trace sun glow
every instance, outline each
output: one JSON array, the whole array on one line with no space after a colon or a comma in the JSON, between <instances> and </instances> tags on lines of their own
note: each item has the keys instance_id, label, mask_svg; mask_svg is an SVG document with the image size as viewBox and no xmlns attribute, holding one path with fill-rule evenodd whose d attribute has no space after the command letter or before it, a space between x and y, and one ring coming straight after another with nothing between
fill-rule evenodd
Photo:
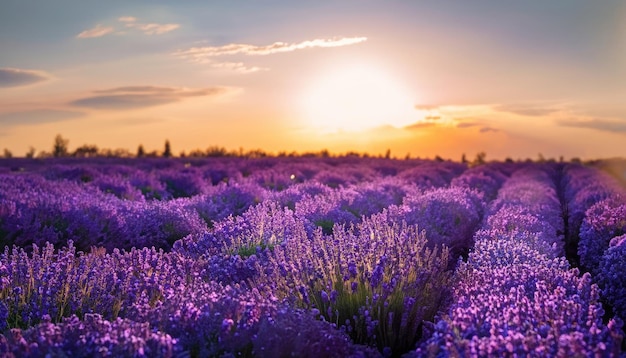
<instances>
[{"instance_id":1,"label":"sun glow","mask_svg":"<svg viewBox=\"0 0 626 358\"><path fill-rule=\"evenodd\" d=\"M325 73L313 79L308 87L304 92L300 100L300 108L307 127L324 132L333 132L346 131L350 132L361 131L384 126L403 127L419 121L421 117L414 109L415 97L404 86L383 70L377 67L361 65L362 66L349 66Z\"/></svg>"}]
</instances>

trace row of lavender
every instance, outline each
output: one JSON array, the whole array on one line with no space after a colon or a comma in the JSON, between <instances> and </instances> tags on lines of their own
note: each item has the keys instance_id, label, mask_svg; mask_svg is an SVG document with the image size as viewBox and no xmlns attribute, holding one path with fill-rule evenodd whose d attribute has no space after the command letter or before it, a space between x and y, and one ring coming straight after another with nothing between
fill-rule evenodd
<instances>
[{"instance_id":1,"label":"row of lavender","mask_svg":"<svg viewBox=\"0 0 626 358\"><path fill-rule=\"evenodd\" d=\"M344 158L270 158L253 160L236 158L190 159L164 159L148 158L139 160L94 158L88 159L56 159L50 162L44 160L4 159L0 160L0 174L17 173L35 173L48 180L56 181L65 180L82 183L130 200L166 200L182 197L190 197L201 194L210 194L210 188L221 183L244 182L253 183L271 191L280 191L294 184L310 180L321 182L333 188L373 180L382 176L395 176L415 183L421 186L440 186L448 184L452 178L460 174L467 166L457 163L414 159L401 161L384 159L342 157Z\"/></svg>"},{"instance_id":2,"label":"row of lavender","mask_svg":"<svg viewBox=\"0 0 626 358\"><path fill-rule=\"evenodd\" d=\"M436 326L433 336L415 352L416 356L587 356L606 357L619 355L622 336L621 321L611 320L605 325L598 287L593 283L590 273L580 274L578 269L571 269L564 255L564 222L561 217L562 211L554 181L547 173L533 168L516 172L504 185L496 200L491 204L481 229L475 235L475 246L466 263L462 263L455 273L453 303Z\"/></svg>"},{"instance_id":3,"label":"row of lavender","mask_svg":"<svg viewBox=\"0 0 626 358\"><path fill-rule=\"evenodd\" d=\"M212 228L205 227L175 242L171 253L147 249L126 251L96 249L85 255L71 245L57 252L49 245L28 255L24 250L5 251L0 262L0 327L21 327L0 338L0 351L37 356L45 352L81 354L171 356L181 351L200 356L227 354L275 356L294 354L332 356L398 354L411 350L418 341L429 337L428 324L449 299L459 300L449 292L456 258L466 252L475 238L479 244L491 235L514 237L509 231L521 232L538 247L548 247L549 257L562 256L562 241L555 233L564 225L544 174L517 172L491 205L507 175L522 165L492 165L471 169L458 176L448 175L440 188L427 188L392 176L334 188L313 181L291 185L283 191L265 191L262 203L240 211L244 214L211 221ZM610 338L606 327L593 321L598 332L577 331L594 337L609 353L617 337ZM579 279L575 271L567 271L563 262L549 266L567 272L561 276L580 283L581 290L593 290L586 275ZM183 205L181 211L196 213L192 198L159 202L149 201L145 205ZM479 245L454 276L458 277L478 264ZM540 178L540 187L527 188L525 200L515 198L534 177ZM598 299L590 293L575 302L594 308ZM537 347L554 349L554 340L544 339ZM118 204L132 201L96 193ZM482 232L474 233L487 210ZM218 184L228 189L250 183ZM556 328L551 337L567 337ZM507 254L510 244L493 253ZM507 341L490 341L505 347ZM443 322L436 327L436 333L445 327ZM592 321L597 318L597 312L589 314Z\"/></svg>"},{"instance_id":4,"label":"row of lavender","mask_svg":"<svg viewBox=\"0 0 626 358\"><path fill-rule=\"evenodd\" d=\"M573 167L567 173L565 180L564 196L569 204L570 215L569 226L570 237L569 244L573 246L581 268L590 273L601 288L603 301L614 311L615 315L626 321L626 257L626 190L610 177L597 170L581 167Z\"/></svg>"}]
</instances>

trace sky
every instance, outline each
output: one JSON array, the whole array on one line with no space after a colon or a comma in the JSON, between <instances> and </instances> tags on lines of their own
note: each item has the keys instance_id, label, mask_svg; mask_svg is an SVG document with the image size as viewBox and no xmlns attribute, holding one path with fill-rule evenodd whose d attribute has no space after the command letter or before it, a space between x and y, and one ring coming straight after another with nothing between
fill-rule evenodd
<instances>
[{"instance_id":1,"label":"sky","mask_svg":"<svg viewBox=\"0 0 626 358\"><path fill-rule=\"evenodd\" d=\"M385 153L389 149L393 156L431 158L438 156L457 160L485 151L487 159L556 157L592 159L626 155L626 3L620 0L533 0L510 2L495 0L457 1L379 1L361 0L307 1L198 0L176 1L0 0L0 148L22 157L32 146L38 151L50 151L57 133L69 140L69 150L88 143L103 148L124 148L134 152L141 143L147 151L162 150L167 139L174 153L217 146L232 150L313 151Z\"/></svg>"}]
</instances>

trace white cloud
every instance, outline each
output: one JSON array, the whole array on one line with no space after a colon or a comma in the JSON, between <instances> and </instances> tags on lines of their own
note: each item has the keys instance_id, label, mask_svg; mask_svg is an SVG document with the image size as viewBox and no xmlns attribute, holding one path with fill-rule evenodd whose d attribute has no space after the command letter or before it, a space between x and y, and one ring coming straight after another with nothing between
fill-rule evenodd
<instances>
[{"instance_id":1,"label":"white cloud","mask_svg":"<svg viewBox=\"0 0 626 358\"><path fill-rule=\"evenodd\" d=\"M247 67L244 63L240 62L211 62L207 62L214 68L232 70L241 73L252 73L262 71L266 71L269 69L255 66Z\"/></svg>"},{"instance_id":2,"label":"white cloud","mask_svg":"<svg viewBox=\"0 0 626 358\"><path fill-rule=\"evenodd\" d=\"M131 28L135 28L141 31L147 35L158 35L170 32L179 28L181 26L178 24L169 24L147 23L140 23L130 22L125 25Z\"/></svg>"},{"instance_id":3,"label":"white cloud","mask_svg":"<svg viewBox=\"0 0 626 358\"><path fill-rule=\"evenodd\" d=\"M111 27L107 27L99 24L94 27L94 28L86 30L80 33L75 37L78 38L95 38L104 36L113 32L115 28Z\"/></svg>"},{"instance_id":4,"label":"white cloud","mask_svg":"<svg viewBox=\"0 0 626 358\"><path fill-rule=\"evenodd\" d=\"M328 48L346 46L360 43L366 41L366 37L338 37L329 39L320 39L308 40L296 43L275 42L269 45L260 46L248 44L241 44L235 43L219 46L194 47L184 50L180 50L173 53L176 56L192 62L198 63L207 64L214 68L231 70L242 73L250 73L268 70L268 69L255 66L247 66L243 62L219 61L214 60L215 57L224 56L243 55L252 56L262 56L295 51L310 48Z\"/></svg>"},{"instance_id":5,"label":"white cloud","mask_svg":"<svg viewBox=\"0 0 626 358\"><path fill-rule=\"evenodd\" d=\"M289 52L309 48L325 48L338 47L356 44L366 41L366 37L347 37L342 38L322 39L309 40L296 43L275 42L269 45L260 46L248 44L240 44L234 43L221 46L193 47L186 50L180 50L174 53L174 55L196 61L204 58L228 55L234 55L241 54L254 56L258 56Z\"/></svg>"}]
</instances>

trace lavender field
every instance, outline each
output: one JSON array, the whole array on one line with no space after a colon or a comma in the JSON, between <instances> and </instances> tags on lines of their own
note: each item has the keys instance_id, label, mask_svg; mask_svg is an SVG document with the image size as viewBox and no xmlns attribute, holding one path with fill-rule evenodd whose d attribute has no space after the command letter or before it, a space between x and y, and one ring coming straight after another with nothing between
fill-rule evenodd
<instances>
[{"instance_id":1,"label":"lavender field","mask_svg":"<svg viewBox=\"0 0 626 358\"><path fill-rule=\"evenodd\" d=\"M626 188L608 173L589 165L559 162L493 162L471 165L447 161L345 157L317 158L272 158L14 159L0 160L0 357L86 357L103 356L154 357L471 357L626 357L623 322L626 318Z\"/></svg>"}]
</instances>

